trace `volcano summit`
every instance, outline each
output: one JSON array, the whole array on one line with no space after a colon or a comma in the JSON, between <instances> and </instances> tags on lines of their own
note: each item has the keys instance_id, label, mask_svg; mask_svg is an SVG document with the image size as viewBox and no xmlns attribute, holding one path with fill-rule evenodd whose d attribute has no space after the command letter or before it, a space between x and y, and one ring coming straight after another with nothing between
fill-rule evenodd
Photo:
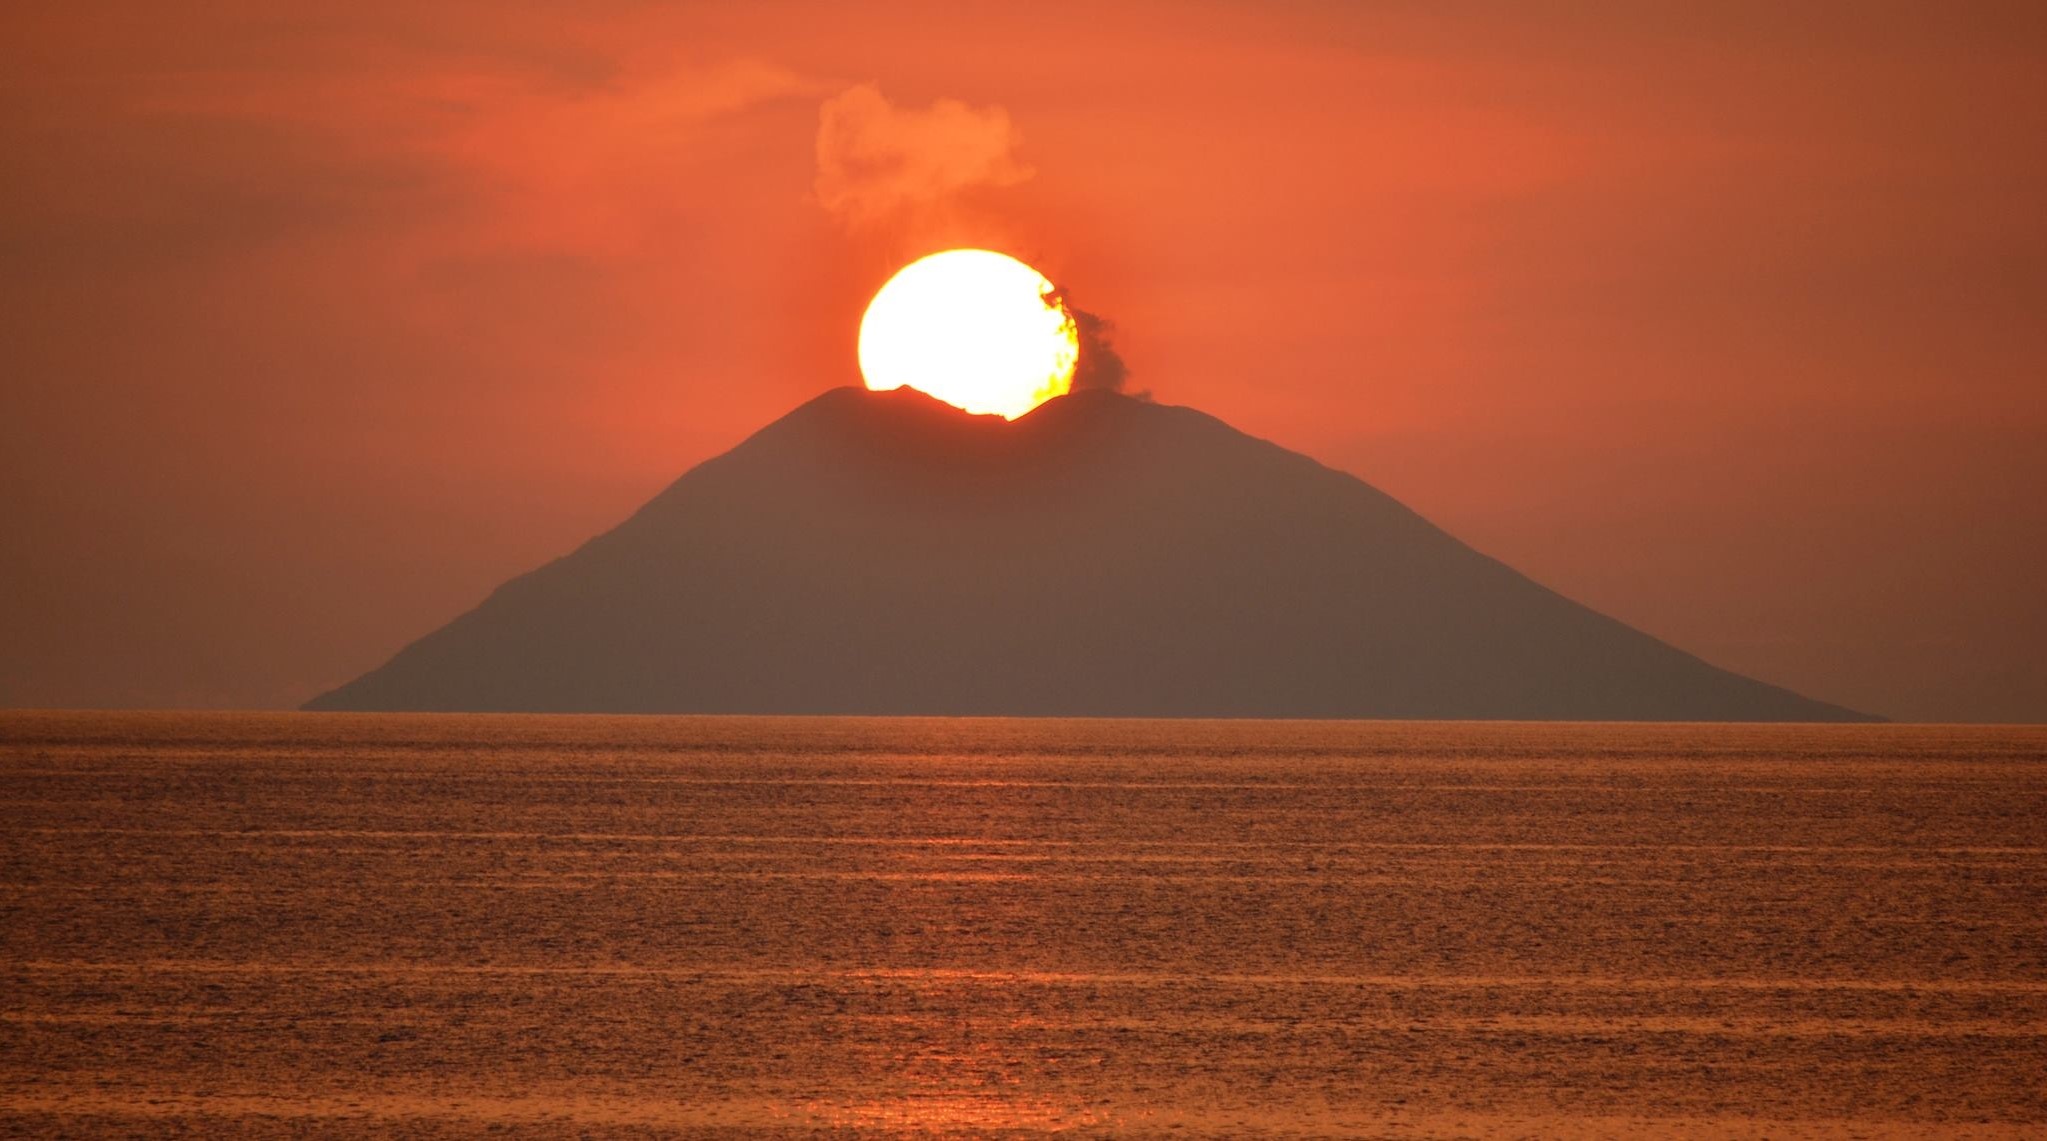
<instances>
[{"instance_id":1,"label":"volcano summit","mask_svg":"<svg viewBox=\"0 0 2047 1141\"><path fill-rule=\"evenodd\" d=\"M842 388L820 396L678 480L621 525L567 556L504 584L478 607L406 648L385 665L308 703L307 709L1241 717L1736 720L1863 720L1859 714L1725 671L1560 596L1463 544L1369 485L1191 410L1093 390L1055 399L1016 421L967 414L915 391Z\"/></svg>"}]
</instances>

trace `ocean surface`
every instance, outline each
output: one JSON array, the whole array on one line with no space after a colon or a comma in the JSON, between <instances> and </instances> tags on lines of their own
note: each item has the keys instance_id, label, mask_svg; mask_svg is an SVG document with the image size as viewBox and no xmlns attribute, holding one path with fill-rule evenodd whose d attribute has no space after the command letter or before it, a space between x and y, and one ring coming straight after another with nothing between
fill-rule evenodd
<instances>
[{"instance_id":1,"label":"ocean surface","mask_svg":"<svg viewBox=\"0 0 2047 1141\"><path fill-rule=\"evenodd\" d=\"M81 1136L735 1136L978 1135L1484 1137L2014 1137L2047 1135L2047 729L2026 728L0 713L0 1133Z\"/></svg>"}]
</instances>

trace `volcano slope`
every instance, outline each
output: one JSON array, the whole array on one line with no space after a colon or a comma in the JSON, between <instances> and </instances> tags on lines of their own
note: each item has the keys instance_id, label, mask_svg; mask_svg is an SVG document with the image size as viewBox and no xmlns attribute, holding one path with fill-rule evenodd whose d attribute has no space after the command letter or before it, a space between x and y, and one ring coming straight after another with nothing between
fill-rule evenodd
<instances>
[{"instance_id":1,"label":"volcano slope","mask_svg":"<svg viewBox=\"0 0 2047 1141\"><path fill-rule=\"evenodd\" d=\"M308 709L1631 720L1858 720L1859 714L1728 672L1560 596L1462 543L1366 483L1192 411L1094 390L1053 400L1015 422L966 414L912 390L827 392L685 475L618 527L562 558L503 585L477 608L407 647L385 665L309 703Z\"/></svg>"}]
</instances>

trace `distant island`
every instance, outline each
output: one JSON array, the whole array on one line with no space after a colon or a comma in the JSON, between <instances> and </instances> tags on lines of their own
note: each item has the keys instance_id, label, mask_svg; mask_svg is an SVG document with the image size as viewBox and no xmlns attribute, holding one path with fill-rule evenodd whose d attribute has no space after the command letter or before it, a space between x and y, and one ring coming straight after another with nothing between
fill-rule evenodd
<instances>
[{"instance_id":1,"label":"distant island","mask_svg":"<svg viewBox=\"0 0 2047 1141\"><path fill-rule=\"evenodd\" d=\"M305 709L1327 718L1847 721L1873 718L1720 669L1553 592L1457 540L1370 485L1194 411L1095 390L1054 399L1016 421L967 414L915 391L830 390L681 478L619 526L564 557L504 584L478 607L402 650L389 663L309 702Z\"/></svg>"}]
</instances>

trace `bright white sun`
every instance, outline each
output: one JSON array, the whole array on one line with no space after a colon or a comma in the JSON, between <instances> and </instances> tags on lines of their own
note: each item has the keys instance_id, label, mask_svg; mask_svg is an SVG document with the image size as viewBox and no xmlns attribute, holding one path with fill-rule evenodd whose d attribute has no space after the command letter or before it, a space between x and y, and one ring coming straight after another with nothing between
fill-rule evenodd
<instances>
[{"instance_id":1,"label":"bright white sun","mask_svg":"<svg viewBox=\"0 0 2047 1141\"><path fill-rule=\"evenodd\" d=\"M858 349L860 367L869 390L886 390L909 386L972 413L1019 417L1045 401L1069 391L1079 352L1074 321L1051 294L1054 285L1035 269L1011 257L986 250L954 249L924 257L899 270L871 300L861 324Z\"/></svg>"}]
</instances>

